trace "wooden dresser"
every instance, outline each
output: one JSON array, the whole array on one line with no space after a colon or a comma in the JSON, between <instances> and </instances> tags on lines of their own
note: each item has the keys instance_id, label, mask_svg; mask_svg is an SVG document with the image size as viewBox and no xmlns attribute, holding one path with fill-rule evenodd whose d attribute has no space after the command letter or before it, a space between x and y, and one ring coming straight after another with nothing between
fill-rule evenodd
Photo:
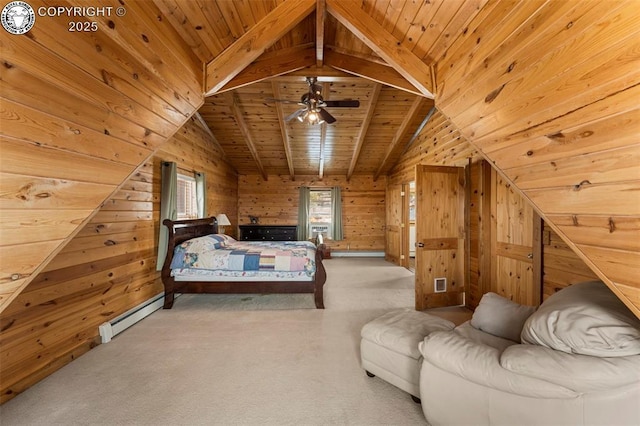
<instances>
[{"instance_id":1,"label":"wooden dresser","mask_svg":"<svg viewBox=\"0 0 640 426\"><path fill-rule=\"evenodd\" d=\"M297 226L293 225L240 225L240 240L249 241L269 240L274 241L296 241L296 232Z\"/></svg>"}]
</instances>

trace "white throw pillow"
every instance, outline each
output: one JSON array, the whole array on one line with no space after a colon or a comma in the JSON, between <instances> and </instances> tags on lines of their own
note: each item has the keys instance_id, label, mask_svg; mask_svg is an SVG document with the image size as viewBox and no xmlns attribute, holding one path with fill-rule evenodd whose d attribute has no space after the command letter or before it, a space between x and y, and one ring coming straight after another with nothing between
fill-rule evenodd
<instances>
[{"instance_id":1,"label":"white throw pillow","mask_svg":"<svg viewBox=\"0 0 640 426\"><path fill-rule=\"evenodd\" d=\"M522 330L522 343L535 344L570 353L603 357L629 356L640 354L640 321L634 315L602 281L592 281L572 285L550 296L528 320Z\"/></svg>"},{"instance_id":2,"label":"white throw pillow","mask_svg":"<svg viewBox=\"0 0 640 426\"><path fill-rule=\"evenodd\" d=\"M536 307L523 305L519 304L499 295L495 293L491 292L484 294L471 319L471 325L475 328L490 334L517 342L520 342L520 337L523 326L528 318L535 312Z\"/></svg>"}]
</instances>

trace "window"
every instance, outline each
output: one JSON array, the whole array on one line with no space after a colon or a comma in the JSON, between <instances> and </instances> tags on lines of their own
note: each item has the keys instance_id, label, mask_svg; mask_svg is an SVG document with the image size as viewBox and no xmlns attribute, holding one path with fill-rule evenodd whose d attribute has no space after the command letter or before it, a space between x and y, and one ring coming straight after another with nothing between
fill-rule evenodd
<instances>
[{"instance_id":1,"label":"window","mask_svg":"<svg viewBox=\"0 0 640 426\"><path fill-rule=\"evenodd\" d=\"M194 219L198 217L197 209L196 190L196 182L194 177L178 174L177 177L177 220L190 219Z\"/></svg>"},{"instance_id":2,"label":"window","mask_svg":"<svg viewBox=\"0 0 640 426\"><path fill-rule=\"evenodd\" d=\"M332 238L332 200L331 189L321 190L312 189L310 190L309 207L309 216L308 223L309 227L308 232L309 237L314 238L319 232L326 238Z\"/></svg>"}]
</instances>

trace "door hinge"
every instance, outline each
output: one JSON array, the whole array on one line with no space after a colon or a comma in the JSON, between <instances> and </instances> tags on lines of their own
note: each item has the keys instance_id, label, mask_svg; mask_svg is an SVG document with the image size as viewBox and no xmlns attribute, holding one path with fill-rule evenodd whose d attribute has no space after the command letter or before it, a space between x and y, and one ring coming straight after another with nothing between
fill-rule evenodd
<instances>
[{"instance_id":1,"label":"door hinge","mask_svg":"<svg viewBox=\"0 0 640 426\"><path fill-rule=\"evenodd\" d=\"M400 194L403 198L405 196L405 192L403 191L402 190Z\"/></svg>"},{"instance_id":2,"label":"door hinge","mask_svg":"<svg viewBox=\"0 0 640 426\"><path fill-rule=\"evenodd\" d=\"M401 223L400 226L402 228L406 227L405 226L405 223Z\"/></svg>"},{"instance_id":3,"label":"door hinge","mask_svg":"<svg viewBox=\"0 0 640 426\"><path fill-rule=\"evenodd\" d=\"M404 255L400 255L400 259L403 260L405 259L405 255L403 254Z\"/></svg>"}]
</instances>

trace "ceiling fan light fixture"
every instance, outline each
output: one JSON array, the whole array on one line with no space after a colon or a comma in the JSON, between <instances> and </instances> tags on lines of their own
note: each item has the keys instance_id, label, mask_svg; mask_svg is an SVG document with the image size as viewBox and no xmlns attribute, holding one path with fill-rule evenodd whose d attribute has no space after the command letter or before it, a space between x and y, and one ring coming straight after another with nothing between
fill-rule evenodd
<instances>
[{"instance_id":1,"label":"ceiling fan light fixture","mask_svg":"<svg viewBox=\"0 0 640 426\"><path fill-rule=\"evenodd\" d=\"M308 125L315 125L320 124L325 122L325 120L321 118L319 111L315 109L309 109L297 117L299 121Z\"/></svg>"}]
</instances>

